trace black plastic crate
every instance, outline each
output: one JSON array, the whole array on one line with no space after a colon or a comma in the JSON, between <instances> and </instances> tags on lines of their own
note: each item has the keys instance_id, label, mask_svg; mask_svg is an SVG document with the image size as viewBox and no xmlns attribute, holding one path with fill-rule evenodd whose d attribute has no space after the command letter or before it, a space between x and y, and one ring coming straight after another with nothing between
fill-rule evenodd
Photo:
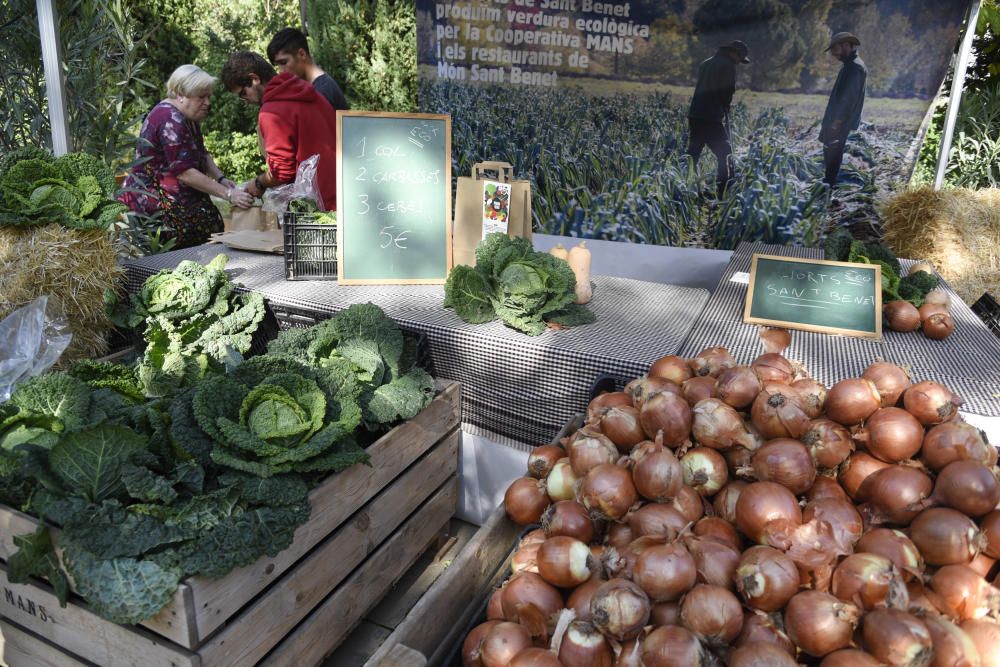
<instances>
[{"instance_id":1,"label":"black plastic crate","mask_svg":"<svg viewBox=\"0 0 1000 667\"><path fill-rule=\"evenodd\" d=\"M335 280L337 276L337 225L315 223L313 214L286 212L283 216L283 237L286 280Z\"/></svg>"},{"instance_id":2,"label":"black plastic crate","mask_svg":"<svg viewBox=\"0 0 1000 667\"><path fill-rule=\"evenodd\" d=\"M971 307L973 311L986 325L994 334L1000 337L1000 304L988 293L984 293Z\"/></svg>"}]
</instances>

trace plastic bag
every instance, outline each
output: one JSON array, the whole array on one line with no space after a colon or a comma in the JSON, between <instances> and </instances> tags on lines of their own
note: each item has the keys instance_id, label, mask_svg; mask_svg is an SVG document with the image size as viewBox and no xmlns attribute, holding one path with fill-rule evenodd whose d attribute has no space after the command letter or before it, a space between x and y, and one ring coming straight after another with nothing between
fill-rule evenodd
<instances>
[{"instance_id":1,"label":"plastic bag","mask_svg":"<svg viewBox=\"0 0 1000 667\"><path fill-rule=\"evenodd\" d=\"M15 384L46 371L56 362L72 340L72 335L61 309L54 299L50 304L48 296L44 295L16 310L0 322L0 403L6 402L12 394Z\"/></svg>"},{"instance_id":2,"label":"plastic bag","mask_svg":"<svg viewBox=\"0 0 1000 667\"><path fill-rule=\"evenodd\" d=\"M319 211L326 211L319 188L317 174L320 157L317 153L299 163L297 170L295 182L267 189L263 195L263 203L261 208L265 211L275 212L280 214L288 210L289 202L296 199L310 199L315 203Z\"/></svg>"}]
</instances>

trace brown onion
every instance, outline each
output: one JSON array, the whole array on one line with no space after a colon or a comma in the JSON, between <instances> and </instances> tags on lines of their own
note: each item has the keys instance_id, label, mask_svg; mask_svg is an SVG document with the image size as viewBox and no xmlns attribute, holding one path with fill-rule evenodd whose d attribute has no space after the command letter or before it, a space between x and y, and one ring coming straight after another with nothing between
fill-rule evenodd
<instances>
[{"instance_id":1,"label":"brown onion","mask_svg":"<svg viewBox=\"0 0 1000 667\"><path fill-rule=\"evenodd\" d=\"M874 383L869 380L861 378L853 378L838 382L829 390L825 404L826 416L834 421L846 426L854 426L869 418L881 405L881 397Z\"/></svg>"},{"instance_id":2,"label":"brown onion","mask_svg":"<svg viewBox=\"0 0 1000 667\"><path fill-rule=\"evenodd\" d=\"M722 453L727 463L729 474L731 479L740 479L746 481L753 481L751 463L753 451L740 446L737 446L722 450Z\"/></svg>"},{"instance_id":3,"label":"brown onion","mask_svg":"<svg viewBox=\"0 0 1000 667\"><path fill-rule=\"evenodd\" d=\"M811 488L805 495L806 502L814 502L818 500L832 499L850 502L849 496L840 484L834 478L823 475L818 475Z\"/></svg>"},{"instance_id":4,"label":"brown onion","mask_svg":"<svg viewBox=\"0 0 1000 667\"><path fill-rule=\"evenodd\" d=\"M539 522L543 513L550 503L550 499L547 493L545 482L531 477L524 477L514 481L508 488L505 494L504 503L507 514L514 522L520 525L527 525Z\"/></svg>"},{"instance_id":5,"label":"brown onion","mask_svg":"<svg viewBox=\"0 0 1000 667\"><path fill-rule=\"evenodd\" d=\"M921 451L921 460L934 471L939 471L952 462L960 460L974 460L991 467L997 464L997 450L985 442L980 431L970 424L960 421L949 421L935 426L926 432Z\"/></svg>"},{"instance_id":6,"label":"brown onion","mask_svg":"<svg viewBox=\"0 0 1000 667\"><path fill-rule=\"evenodd\" d=\"M698 376L704 376L709 375L713 377L718 377L720 373L726 369L737 366L735 360L724 347L711 347L703 350L696 355L690 362L694 374Z\"/></svg>"},{"instance_id":7,"label":"brown onion","mask_svg":"<svg viewBox=\"0 0 1000 667\"><path fill-rule=\"evenodd\" d=\"M668 540L673 540L685 529L690 522L673 506L662 503L649 503L628 514L626 520L634 538L646 536L654 537L658 536Z\"/></svg>"},{"instance_id":8,"label":"brown onion","mask_svg":"<svg viewBox=\"0 0 1000 667\"><path fill-rule=\"evenodd\" d=\"M812 485L816 476L815 462L807 449L800 441L787 438L778 438L768 441L755 452L752 459L753 473L757 480L774 482L784 486L797 495L805 493Z\"/></svg>"},{"instance_id":9,"label":"brown onion","mask_svg":"<svg viewBox=\"0 0 1000 667\"><path fill-rule=\"evenodd\" d=\"M885 528L877 528L863 535L856 545L856 552L861 553L870 553L879 555L889 559L900 572L920 576L925 568L924 559L916 545L901 531Z\"/></svg>"},{"instance_id":10,"label":"brown onion","mask_svg":"<svg viewBox=\"0 0 1000 667\"><path fill-rule=\"evenodd\" d=\"M733 524L720 517L704 517L694 525L693 532L696 536L703 537L708 537L731 546L739 552L741 544L741 538Z\"/></svg>"},{"instance_id":11,"label":"brown onion","mask_svg":"<svg viewBox=\"0 0 1000 667\"><path fill-rule=\"evenodd\" d=\"M734 578L741 554L738 548L711 537L704 537L690 536L684 539L684 543L695 562L699 582L730 589L734 588Z\"/></svg>"},{"instance_id":12,"label":"brown onion","mask_svg":"<svg viewBox=\"0 0 1000 667\"><path fill-rule=\"evenodd\" d=\"M536 647L532 647L523 650L514 657L509 663L509 667L563 667L561 662L552 651L545 649Z\"/></svg>"},{"instance_id":13,"label":"brown onion","mask_svg":"<svg viewBox=\"0 0 1000 667\"><path fill-rule=\"evenodd\" d=\"M857 649L842 649L829 654L823 660L820 664L820 667L881 667L882 663L867 653Z\"/></svg>"},{"instance_id":14,"label":"brown onion","mask_svg":"<svg viewBox=\"0 0 1000 667\"><path fill-rule=\"evenodd\" d=\"M934 508L925 510L915 517L910 526L910 537L928 564L936 566L959 564L967 564L972 560L985 544L985 539L974 522L962 513L950 508Z\"/></svg>"},{"instance_id":15,"label":"brown onion","mask_svg":"<svg viewBox=\"0 0 1000 667\"><path fill-rule=\"evenodd\" d=\"M529 572L522 572L509 579L502 589L501 602L505 620L519 622L525 612L525 607L532 606L538 610L548 623L563 607L563 598L559 591L553 586L544 580L537 574Z\"/></svg>"},{"instance_id":16,"label":"brown onion","mask_svg":"<svg viewBox=\"0 0 1000 667\"><path fill-rule=\"evenodd\" d=\"M558 460L545 480L546 492L550 499L554 502L566 500L573 500L575 497L575 485L578 478L572 467L569 457Z\"/></svg>"},{"instance_id":17,"label":"brown onion","mask_svg":"<svg viewBox=\"0 0 1000 667\"><path fill-rule=\"evenodd\" d=\"M781 610L798 591L800 579L795 563L783 552L768 546L754 546L743 553L736 570L735 579L737 589L751 608L768 612Z\"/></svg>"},{"instance_id":18,"label":"brown onion","mask_svg":"<svg viewBox=\"0 0 1000 667\"><path fill-rule=\"evenodd\" d=\"M945 312L932 314L923 321L922 328L924 335L928 338L935 340L942 340L951 335L954 331L956 326L954 320L950 314Z\"/></svg>"},{"instance_id":19,"label":"brown onion","mask_svg":"<svg viewBox=\"0 0 1000 667\"><path fill-rule=\"evenodd\" d=\"M791 383L791 387L799 393L802 405L808 415L813 419L819 418L823 412L828 391L826 386L811 378L803 378Z\"/></svg>"},{"instance_id":20,"label":"brown onion","mask_svg":"<svg viewBox=\"0 0 1000 667\"><path fill-rule=\"evenodd\" d=\"M761 443L760 436L744 422L740 414L732 407L717 399L710 398L697 403L693 409L692 435L699 444L715 449L723 449L739 446L752 450L757 449Z\"/></svg>"},{"instance_id":21,"label":"brown onion","mask_svg":"<svg viewBox=\"0 0 1000 667\"><path fill-rule=\"evenodd\" d=\"M523 571L538 573L537 555L542 542L533 542L526 544L522 544L517 550L512 557L511 566L512 572L516 574Z\"/></svg>"},{"instance_id":22,"label":"brown onion","mask_svg":"<svg viewBox=\"0 0 1000 667\"><path fill-rule=\"evenodd\" d=\"M770 439L782 437L797 438L804 434L808 429L811 418L803 407L799 393L788 386L774 383L770 383L765 385L752 404L751 417L753 424L765 439Z\"/></svg>"},{"instance_id":23,"label":"brown onion","mask_svg":"<svg viewBox=\"0 0 1000 667\"><path fill-rule=\"evenodd\" d=\"M759 356L751 363L751 367L760 380L762 384L770 383L791 384L795 374L795 369L791 362L779 353L766 353Z\"/></svg>"},{"instance_id":24,"label":"brown onion","mask_svg":"<svg viewBox=\"0 0 1000 667\"><path fill-rule=\"evenodd\" d=\"M684 382L682 389L682 394L685 399L692 408L699 402L706 399L714 397L717 391L717 383L716 379L710 376L692 378Z\"/></svg>"},{"instance_id":25,"label":"brown onion","mask_svg":"<svg viewBox=\"0 0 1000 667\"><path fill-rule=\"evenodd\" d=\"M872 456L865 452L855 452L847 459L841 467L838 477L840 484L851 498L857 500L859 499L859 492L864 482L873 474L891 465Z\"/></svg>"},{"instance_id":26,"label":"brown onion","mask_svg":"<svg viewBox=\"0 0 1000 667\"><path fill-rule=\"evenodd\" d=\"M654 626L671 625L680 625L680 606L678 602L661 602L653 605L651 611L650 624Z\"/></svg>"},{"instance_id":27,"label":"brown onion","mask_svg":"<svg viewBox=\"0 0 1000 667\"><path fill-rule=\"evenodd\" d=\"M647 375L654 377L661 377L680 385L692 377L692 371L688 360L674 355L669 355L659 359L652 364L649 369Z\"/></svg>"},{"instance_id":28,"label":"brown onion","mask_svg":"<svg viewBox=\"0 0 1000 667\"><path fill-rule=\"evenodd\" d=\"M736 526L743 534L755 542L766 545L769 535L776 530L782 531L800 525L802 521L801 509L794 495L787 488L772 482L756 482L746 487L741 493L736 505Z\"/></svg>"},{"instance_id":29,"label":"brown onion","mask_svg":"<svg viewBox=\"0 0 1000 667\"><path fill-rule=\"evenodd\" d=\"M644 432L639 422L639 410L631 406L615 406L606 409L601 417L600 424L601 432L611 440L621 453L629 453L633 447L646 439Z\"/></svg>"},{"instance_id":30,"label":"brown onion","mask_svg":"<svg viewBox=\"0 0 1000 667\"><path fill-rule=\"evenodd\" d=\"M631 398L633 406L641 410L646 400L657 393L665 392L668 393L673 393L683 398L682 389L680 385L664 378L646 376L642 376L630 382L625 386L624 391Z\"/></svg>"},{"instance_id":31,"label":"brown onion","mask_svg":"<svg viewBox=\"0 0 1000 667\"><path fill-rule=\"evenodd\" d=\"M994 510L980 520L980 529L985 537L985 543L982 551L987 555L993 558L1000 558L1000 510Z\"/></svg>"},{"instance_id":32,"label":"brown onion","mask_svg":"<svg viewBox=\"0 0 1000 667\"><path fill-rule=\"evenodd\" d=\"M752 643L768 643L777 646L792 656L796 655L797 649L783 629L783 621L779 613L767 613L755 610L747 610L744 615L743 627L736 643L737 648Z\"/></svg>"},{"instance_id":33,"label":"brown onion","mask_svg":"<svg viewBox=\"0 0 1000 667\"><path fill-rule=\"evenodd\" d=\"M516 655L526 648L532 647L532 639L528 629L516 623L510 622L499 622L488 631L484 637L480 651L480 658L484 667L507 667Z\"/></svg>"},{"instance_id":34,"label":"brown onion","mask_svg":"<svg viewBox=\"0 0 1000 667\"><path fill-rule=\"evenodd\" d=\"M630 472L620 466L605 463L597 466L589 471L583 481L579 493L582 503L591 513L592 517L615 520L622 518L637 501L638 497Z\"/></svg>"},{"instance_id":35,"label":"brown onion","mask_svg":"<svg viewBox=\"0 0 1000 667\"><path fill-rule=\"evenodd\" d=\"M606 537L606 541L609 546L620 549L625 547L638 537L629 524L614 522L608 526Z\"/></svg>"},{"instance_id":36,"label":"brown onion","mask_svg":"<svg viewBox=\"0 0 1000 667\"><path fill-rule=\"evenodd\" d=\"M581 667L613 667L615 659L613 649L604 636L589 623L578 619L569 624L560 644L558 656L560 664L565 666L574 665Z\"/></svg>"},{"instance_id":37,"label":"brown onion","mask_svg":"<svg viewBox=\"0 0 1000 667\"><path fill-rule=\"evenodd\" d=\"M940 606L942 611L961 621L985 616L1000 609L1000 592L977 573L966 565L946 565L934 572L929 581L929 587L936 595L934 602Z\"/></svg>"},{"instance_id":38,"label":"brown onion","mask_svg":"<svg viewBox=\"0 0 1000 667\"><path fill-rule=\"evenodd\" d=\"M645 498L657 502L664 502L676 496L683 482L683 471L680 463L670 450L660 445L653 443L651 447L646 447L640 452L634 450L632 476L635 487L638 493Z\"/></svg>"},{"instance_id":39,"label":"brown onion","mask_svg":"<svg viewBox=\"0 0 1000 667\"><path fill-rule=\"evenodd\" d=\"M854 448L852 436L845 427L829 419L822 418L811 420L808 429L801 438L802 443L807 447L817 466L821 468L833 468L841 464L850 455Z\"/></svg>"},{"instance_id":40,"label":"brown onion","mask_svg":"<svg viewBox=\"0 0 1000 667\"><path fill-rule=\"evenodd\" d=\"M638 585L625 579L615 578L604 583L593 595L591 602L592 622L596 628L606 636L620 641L636 635L648 622L650 611L650 600Z\"/></svg>"},{"instance_id":41,"label":"brown onion","mask_svg":"<svg viewBox=\"0 0 1000 667\"><path fill-rule=\"evenodd\" d=\"M933 314L944 313L948 313L949 311L947 307L940 303L926 302L918 308L919 315L920 313L921 322L923 322Z\"/></svg>"},{"instance_id":42,"label":"brown onion","mask_svg":"<svg viewBox=\"0 0 1000 667\"><path fill-rule=\"evenodd\" d=\"M619 459L620 455L616 446L607 436L592 428L585 427L578 430L568 441L566 448L574 473L579 478L584 476L593 468L602 464L614 463Z\"/></svg>"},{"instance_id":43,"label":"brown onion","mask_svg":"<svg viewBox=\"0 0 1000 667\"><path fill-rule=\"evenodd\" d=\"M822 657L834 651L848 646L861 615L860 609L855 605L839 600L833 595L817 591L803 591L798 593L789 601L784 614L786 632L795 644L804 652L815 657Z\"/></svg>"},{"instance_id":44,"label":"brown onion","mask_svg":"<svg viewBox=\"0 0 1000 667\"><path fill-rule=\"evenodd\" d=\"M615 663L615 667L643 667L641 663L641 645L645 637L642 632L633 639L630 639L622 644L620 652Z\"/></svg>"},{"instance_id":45,"label":"brown onion","mask_svg":"<svg viewBox=\"0 0 1000 667\"><path fill-rule=\"evenodd\" d=\"M766 643L752 643L738 647L729 654L728 667L797 667L797 661L779 646Z\"/></svg>"},{"instance_id":46,"label":"brown onion","mask_svg":"<svg viewBox=\"0 0 1000 667\"><path fill-rule=\"evenodd\" d=\"M996 563L996 559L991 558L980 551L968 565L972 569L985 578L989 578L989 574Z\"/></svg>"},{"instance_id":47,"label":"brown onion","mask_svg":"<svg viewBox=\"0 0 1000 667\"><path fill-rule=\"evenodd\" d=\"M782 353L788 348L791 342L791 334L788 329L775 327L759 327L759 338L766 353Z\"/></svg>"},{"instance_id":48,"label":"brown onion","mask_svg":"<svg viewBox=\"0 0 1000 667\"><path fill-rule=\"evenodd\" d=\"M933 489L933 482L925 472L916 468L897 465L893 465L875 473L865 481L860 494L870 505L869 515L873 524L886 523L906 525L920 512L922 502L930 496Z\"/></svg>"},{"instance_id":49,"label":"brown onion","mask_svg":"<svg viewBox=\"0 0 1000 667\"><path fill-rule=\"evenodd\" d=\"M926 426L938 424L954 419L958 413L958 409L962 404L962 400L941 384L931 381L923 381L909 387L903 394L903 407Z\"/></svg>"},{"instance_id":50,"label":"brown onion","mask_svg":"<svg viewBox=\"0 0 1000 667\"><path fill-rule=\"evenodd\" d=\"M705 584L698 584L686 594L681 602L681 617L682 625L691 631L710 646L723 647L730 644L739 636L743 621L743 612L738 598L726 588Z\"/></svg>"},{"instance_id":51,"label":"brown onion","mask_svg":"<svg viewBox=\"0 0 1000 667\"><path fill-rule=\"evenodd\" d=\"M490 620L475 627L464 640L461 651L462 661L463 667L481 667L483 664L481 658L481 650L484 639L491 629L500 622L495 620Z\"/></svg>"},{"instance_id":52,"label":"brown onion","mask_svg":"<svg viewBox=\"0 0 1000 667\"><path fill-rule=\"evenodd\" d=\"M704 515L705 511L704 501L697 491L687 485L683 485L677 496L669 503L676 509L690 522L696 522Z\"/></svg>"},{"instance_id":53,"label":"brown onion","mask_svg":"<svg viewBox=\"0 0 1000 667\"><path fill-rule=\"evenodd\" d=\"M715 391L715 395L724 403L736 409L744 409L750 406L763 387L761 379L751 367L739 366L724 371L719 375Z\"/></svg>"},{"instance_id":54,"label":"brown onion","mask_svg":"<svg viewBox=\"0 0 1000 667\"><path fill-rule=\"evenodd\" d=\"M576 587L571 593L566 603L566 608L576 612L575 620L589 621L591 617L591 610L590 603L594 593L604 582L598 579L593 579Z\"/></svg>"},{"instance_id":55,"label":"brown onion","mask_svg":"<svg viewBox=\"0 0 1000 667\"><path fill-rule=\"evenodd\" d=\"M641 643L641 666L646 667L707 667L711 662L708 654L697 637L684 627L678 626L665 626L654 629Z\"/></svg>"},{"instance_id":56,"label":"brown onion","mask_svg":"<svg viewBox=\"0 0 1000 667\"><path fill-rule=\"evenodd\" d=\"M542 526L547 537L564 536L572 537L585 543L589 543L593 539L595 531L593 522L586 508L577 501L559 501L548 508L542 518Z\"/></svg>"},{"instance_id":57,"label":"brown onion","mask_svg":"<svg viewBox=\"0 0 1000 667\"><path fill-rule=\"evenodd\" d=\"M639 555L632 573L632 579L654 602L669 602L678 600L696 584L698 574L694 558L683 544L675 542L668 544L649 547Z\"/></svg>"},{"instance_id":58,"label":"brown onion","mask_svg":"<svg viewBox=\"0 0 1000 667\"><path fill-rule=\"evenodd\" d=\"M735 524L736 506L741 491L748 486L748 483L740 480L730 480L722 490L713 497L713 506L715 514L731 524Z\"/></svg>"},{"instance_id":59,"label":"brown onion","mask_svg":"<svg viewBox=\"0 0 1000 667\"><path fill-rule=\"evenodd\" d=\"M856 544L864 532L864 526L862 518L852 503L845 498L822 498L808 503L803 512L803 523L807 523L816 519L824 521L830 525L835 539L841 550L848 553L854 550Z\"/></svg>"},{"instance_id":60,"label":"brown onion","mask_svg":"<svg viewBox=\"0 0 1000 667\"><path fill-rule=\"evenodd\" d=\"M881 397L881 407L891 407L897 405L902 394L912 384L908 372L896 364L884 361L877 361L869 366L862 374L862 378L872 381L875 385Z\"/></svg>"},{"instance_id":61,"label":"brown onion","mask_svg":"<svg viewBox=\"0 0 1000 667\"><path fill-rule=\"evenodd\" d=\"M660 392L654 394L645 400L640 411L640 422L643 429L650 439L656 439L662 432L663 444L674 449L683 443L689 438L693 419L691 408L685 399L679 395L667 392Z\"/></svg>"},{"instance_id":62,"label":"brown onion","mask_svg":"<svg viewBox=\"0 0 1000 667\"><path fill-rule=\"evenodd\" d=\"M623 392L607 392L599 395L590 401L588 406L587 423L593 423L599 420L605 409L615 406L633 406L633 397L629 393Z\"/></svg>"},{"instance_id":63,"label":"brown onion","mask_svg":"<svg viewBox=\"0 0 1000 667\"><path fill-rule=\"evenodd\" d=\"M1000 667L1000 651L998 647L1000 643L1000 624L992 620L981 619L963 621L960 627L976 647L980 658L982 667Z\"/></svg>"},{"instance_id":64,"label":"brown onion","mask_svg":"<svg viewBox=\"0 0 1000 667\"><path fill-rule=\"evenodd\" d=\"M934 650L931 635L926 625L915 616L899 609L876 609L865 615L862 632L866 649L876 659L895 667L923 667L931 662Z\"/></svg>"},{"instance_id":65,"label":"brown onion","mask_svg":"<svg viewBox=\"0 0 1000 667\"><path fill-rule=\"evenodd\" d=\"M857 553L850 555L838 564L833 574L830 592L839 599L853 603L868 611L880 607L907 609L909 605L909 598L906 586L899 572L888 558L876 554L866 553Z\"/></svg>"},{"instance_id":66,"label":"brown onion","mask_svg":"<svg viewBox=\"0 0 1000 667\"><path fill-rule=\"evenodd\" d=\"M905 300L894 300L883 305L883 315L888 328L897 332L909 332L916 331L920 326L921 322L920 313L916 307L911 303Z\"/></svg>"},{"instance_id":67,"label":"brown onion","mask_svg":"<svg viewBox=\"0 0 1000 667\"><path fill-rule=\"evenodd\" d=\"M935 484L932 499L944 505L955 509L971 517L984 516L1000 504L1000 484L993 470L976 461L964 460L951 463L943 468L938 474Z\"/></svg>"},{"instance_id":68,"label":"brown onion","mask_svg":"<svg viewBox=\"0 0 1000 667\"><path fill-rule=\"evenodd\" d=\"M503 588L499 588L494 591L489 600L487 607L487 620L505 620L502 608L502 598Z\"/></svg>"},{"instance_id":69,"label":"brown onion","mask_svg":"<svg viewBox=\"0 0 1000 667\"><path fill-rule=\"evenodd\" d=\"M976 645L968 635L957 625L943 616L931 613L921 617L930 634L934 651L934 658L928 667L977 667L982 663Z\"/></svg>"},{"instance_id":70,"label":"brown onion","mask_svg":"<svg viewBox=\"0 0 1000 667\"><path fill-rule=\"evenodd\" d=\"M703 496L711 496L718 492L728 481L728 467L725 459L715 450L705 447L696 447L685 454L680 461L682 467L684 484L692 488Z\"/></svg>"},{"instance_id":71,"label":"brown onion","mask_svg":"<svg viewBox=\"0 0 1000 667\"><path fill-rule=\"evenodd\" d=\"M542 479L548 476L555 464L562 458L566 457L566 452L561 446L551 444L537 447L529 454L527 467L529 476Z\"/></svg>"},{"instance_id":72,"label":"brown onion","mask_svg":"<svg viewBox=\"0 0 1000 667\"><path fill-rule=\"evenodd\" d=\"M551 537L542 544L538 552L538 574L547 582L560 588L570 588L580 585L589 580L597 565L594 561L588 545L575 538L566 536Z\"/></svg>"},{"instance_id":73,"label":"brown onion","mask_svg":"<svg viewBox=\"0 0 1000 667\"><path fill-rule=\"evenodd\" d=\"M854 436L855 440L864 444L866 448L873 456L887 462L894 463L910 458L920 450L924 436L924 429L920 422L906 411L899 408L889 407L878 409L868 418L863 427Z\"/></svg>"}]
</instances>

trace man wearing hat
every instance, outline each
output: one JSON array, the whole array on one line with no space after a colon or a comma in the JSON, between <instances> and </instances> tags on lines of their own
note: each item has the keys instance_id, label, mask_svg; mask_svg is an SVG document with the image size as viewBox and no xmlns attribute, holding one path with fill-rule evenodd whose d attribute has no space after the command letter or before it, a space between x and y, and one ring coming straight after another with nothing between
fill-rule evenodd
<instances>
[{"instance_id":1,"label":"man wearing hat","mask_svg":"<svg viewBox=\"0 0 1000 667\"><path fill-rule=\"evenodd\" d=\"M850 131L858 128L864 102L867 70L856 50L860 43L857 37L847 31L834 34L826 50L834 57L841 61L842 65L830 96L821 127L820 140L824 147L825 181L832 188L836 184L842 162L846 140Z\"/></svg>"},{"instance_id":2,"label":"man wearing hat","mask_svg":"<svg viewBox=\"0 0 1000 667\"><path fill-rule=\"evenodd\" d=\"M750 64L749 49L744 42L737 40L719 48L715 55L701 63L689 113L689 141L687 152L696 164L703 149L707 145L717 158L717 181L718 197L722 197L733 176L730 163L732 151L727 124L729 112L736 85L736 64Z\"/></svg>"}]
</instances>

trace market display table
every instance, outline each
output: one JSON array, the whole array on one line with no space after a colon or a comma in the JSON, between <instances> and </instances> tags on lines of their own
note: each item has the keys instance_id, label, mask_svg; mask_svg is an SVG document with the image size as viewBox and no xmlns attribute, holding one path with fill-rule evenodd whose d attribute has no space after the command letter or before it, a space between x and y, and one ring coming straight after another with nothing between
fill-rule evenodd
<instances>
[{"instance_id":1,"label":"market display table","mask_svg":"<svg viewBox=\"0 0 1000 667\"><path fill-rule=\"evenodd\" d=\"M660 356L677 353L709 298L708 291L606 276L593 276L594 296L589 306L598 316L595 324L564 330L551 330L532 338L506 327L499 321L478 325L467 324L443 306L444 286L406 285L339 286L335 281L285 281L282 256L237 251L214 243L142 258L125 266L128 290L135 293L147 277L186 259L206 263L221 251L228 255L227 274L244 289L261 293L274 311L286 306L321 320L355 303L373 302L402 327L425 334L436 377L463 383L463 429L520 449L548 442L559 429L586 406L593 381L602 373L628 379L642 374Z\"/></svg>"},{"instance_id":2,"label":"market display table","mask_svg":"<svg viewBox=\"0 0 1000 667\"><path fill-rule=\"evenodd\" d=\"M956 294L945 283L941 284L951 294L951 313L956 324L955 332L942 342L929 339L919 332L899 333L884 328L881 341L792 330L791 346L784 354L789 358L802 362L811 375L828 386L842 379L859 376L870 363L879 358L910 368L915 379L939 381L964 398L963 411L989 417L1000 416L1000 341ZM727 347L739 363L746 364L762 353L757 326L742 323L747 286L737 275L749 272L753 253L817 259L823 259L822 249L743 243L735 251L713 295L679 354L683 356L695 356L704 347L716 345ZM913 261L902 260L905 271Z\"/></svg>"}]
</instances>

